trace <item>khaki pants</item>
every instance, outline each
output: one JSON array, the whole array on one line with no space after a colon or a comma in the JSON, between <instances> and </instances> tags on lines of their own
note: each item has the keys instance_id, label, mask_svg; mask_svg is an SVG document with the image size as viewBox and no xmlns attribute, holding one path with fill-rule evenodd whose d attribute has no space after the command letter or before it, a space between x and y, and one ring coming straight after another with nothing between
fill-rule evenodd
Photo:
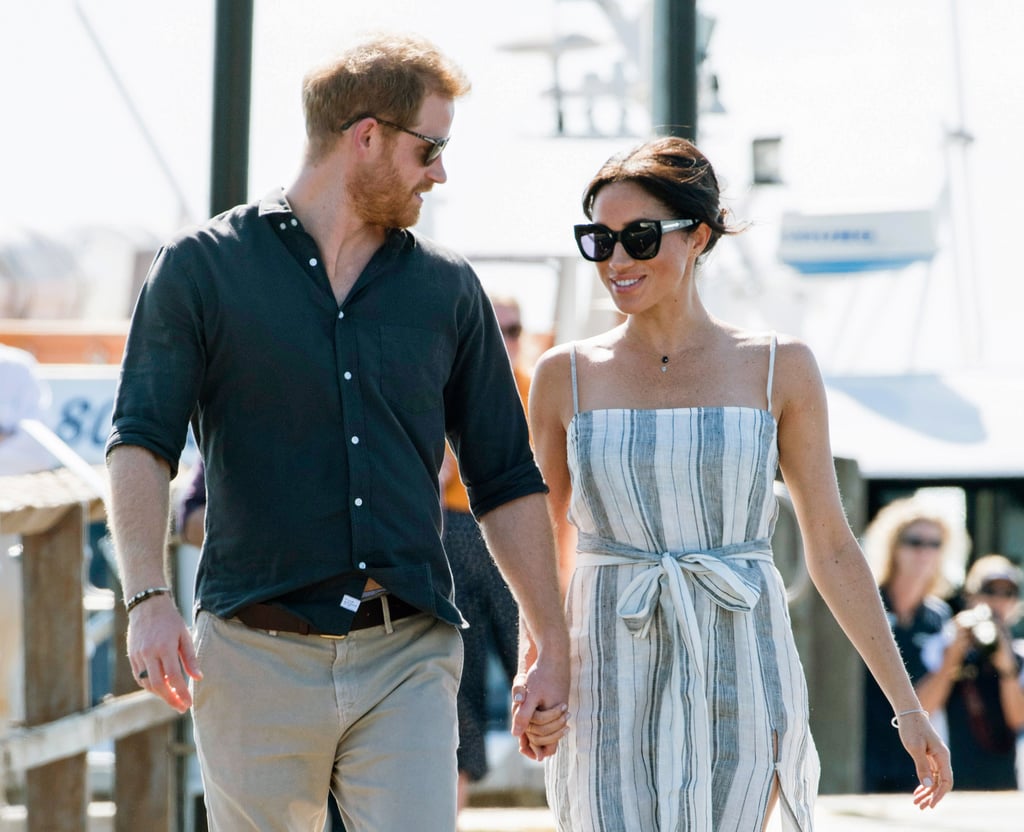
<instances>
[{"instance_id":1,"label":"khaki pants","mask_svg":"<svg viewBox=\"0 0 1024 832\"><path fill-rule=\"evenodd\" d=\"M456 628L423 614L394 622L391 634L383 626L356 631L341 640L285 633L274 635L200 612L195 629L195 642L203 678L193 684L195 733L211 832L267 831L322 832L330 789L336 794L347 832L404 832L415 829L445 832L456 827L457 692L462 665L462 641Z\"/></svg>"}]
</instances>

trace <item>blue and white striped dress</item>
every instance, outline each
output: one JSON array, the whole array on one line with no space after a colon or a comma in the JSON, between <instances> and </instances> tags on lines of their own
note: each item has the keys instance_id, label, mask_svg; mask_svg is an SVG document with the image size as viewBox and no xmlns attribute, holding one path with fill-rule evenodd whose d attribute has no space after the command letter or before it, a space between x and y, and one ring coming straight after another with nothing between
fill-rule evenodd
<instances>
[{"instance_id":1,"label":"blue and white striped dress","mask_svg":"<svg viewBox=\"0 0 1024 832\"><path fill-rule=\"evenodd\" d=\"M759 832L776 776L781 788L779 805L785 830L811 830L819 768L809 728L805 680L793 638L783 583L773 563L770 540L778 509L772 487L778 461L775 420L769 410L735 407L578 411L575 352L571 353L575 414L568 431L568 462L573 486L569 517L580 532L579 550L566 601L571 641L570 731L546 766L548 800L560 832L652 832ZM776 340L772 338L768 391L769 402Z\"/></svg>"}]
</instances>

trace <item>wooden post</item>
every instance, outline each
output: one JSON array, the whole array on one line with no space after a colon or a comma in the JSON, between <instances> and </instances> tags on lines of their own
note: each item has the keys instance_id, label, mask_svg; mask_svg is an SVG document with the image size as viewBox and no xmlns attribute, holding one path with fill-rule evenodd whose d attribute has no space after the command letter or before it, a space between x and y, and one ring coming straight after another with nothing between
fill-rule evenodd
<instances>
[{"instance_id":1,"label":"wooden post","mask_svg":"<svg viewBox=\"0 0 1024 832\"><path fill-rule=\"evenodd\" d=\"M114 800L117 807L114 828L115 832L135 832L142 829L170 832L175 815L172 801L175 779L171 756L173 722L168 722L115 741L115 771ZM114 640L117 658L114 671L114 693L118 695L130 693L138 690L126 653L127 616L124 607L119 586L115 606L115 623Z\"/></svg>"},{"instance_id":2,"label":"wooden post","mask_svg":"<svg viewBox=\"0 0 1024 832\"><path fill-rule=\"evenodd\" d=\"M82 600L83 582L84 511L79 504L69 508L57 522L45 530L24 537L22 564L23 575L25 666L25 709L27 726L39 725L88 708L88 680L85 656L85 632ZM87 828L87 757L83 753L29 771L26 776L27 804L30 808L27 823L27 832L79 832Z\"/></svg>"},{"instance_id":3,"label":"wooden post","mask_svg":"<svg viewBox=\"0 0 1024 832\"><path fill-rule=\"evenodd\" d=\"M863 662L819 595L813 592L809 617L813 622L810 637L813 659L808 671L811 728L822 762L820 794L847 794L860 792L862 785L863 734ZM845 511L854 533L858 535L863 532L866 510L866 487L853 460L837 459L835 465Z\"/></svg>"},{"instance_id":4,"label":"wooden post","mask_svg":"<svg viewBox=\"0 0 1024 832\"><path fill-rule=\"evenodd\" d=\"M89 707L83 592L84 522L104 518L104 506L92 487L65 469L16 476L0 476L0 526L6 532L23 535L22 573L24 614L26 728L0 734L0 754L4 763L26 773L27 832L82 832L88 828L88 775L86 749L104 740L115 738L116 764L117 830L170 830L174 817L172 768L169 762L171 730L178 715L149 693L114 698L93 709ZM125 655L125 617L119 601L116 626L117 651L121 659L115 675L115 691L137 692ZM131 732L141 731L136 744L124 738Z\"/></svg>"}]
</instances>

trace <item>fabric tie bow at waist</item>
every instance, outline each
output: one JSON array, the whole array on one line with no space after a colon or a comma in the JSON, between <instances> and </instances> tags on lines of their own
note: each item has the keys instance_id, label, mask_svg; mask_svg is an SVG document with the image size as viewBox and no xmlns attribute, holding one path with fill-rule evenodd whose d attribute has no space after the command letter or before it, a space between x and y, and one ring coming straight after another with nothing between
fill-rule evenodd
<instances>
[{"instance_id":1,"label":"fabric tie bow at waist","mask_svg":"<svg viewBox=\"0 0 1024 832\"><path fill-rule=\"evenodd\" d=\"M722 608L736 612L750 612L760 598L760 586L737 572L728 560L734 558L772 562L770 542L764 539L697 551L652 553L619 542L581 533L577 561L578 566L597 566L648 563L653 564L634 578L618 598L617 612L633 635L638 638L647 638L655 610L660 603L684 624L684 632L696 627L696 621L685 583L687 574L694 584Z\"/></svg>"},{"instance_id":2,"label":"fabric tie bow at waist","mask_svg":"<svg viewBox=\"0 0 1024 832\"><path fill-rule=\"evenodd\" d=\"M666 690L675 691L668 699L671 713L665 716L666 723L674 726L673 747L687 749L687 759L708 760L712 758L710 711L705 687L706 668L702 635L690 583L720 607L741 614L753 610L761 595L761 570L749 570L749 577L735 567L740 565L729 561L772 561L770 543L767 539L696 551L654 553L591 535L580 534L576 567L597 567L650 564L633 578L619 596L616 610L633 638L646 640L659 605L664 613L666 636L683 646L693 672L683 672L679 655L671 662ZM687 828L711 829L713 816L710 777L706 777L694 793ZM667 791L660 819L663 829L681 828L681 776L671 776L666 786Z\"/></svg>"}]
</instances>

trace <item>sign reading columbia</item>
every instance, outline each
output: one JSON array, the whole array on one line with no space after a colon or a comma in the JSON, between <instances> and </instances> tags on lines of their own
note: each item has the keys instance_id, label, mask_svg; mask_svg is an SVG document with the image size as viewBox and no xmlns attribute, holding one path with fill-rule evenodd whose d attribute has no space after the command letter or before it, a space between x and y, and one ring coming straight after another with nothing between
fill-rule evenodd
<instances>
[{"instance_id":1,"label":"sign reading columbia","mask_svg":"<svg viewBox=\"0 0 1024 832\"><path fill-rule=\"evenodd\" d=\"M820 215L789 213L783 215L779 256L783 263L804 274L829 274L899 269L916 262L931 260L937 251L934 213L926 210Z\"/></svg>"}]
</instances>

